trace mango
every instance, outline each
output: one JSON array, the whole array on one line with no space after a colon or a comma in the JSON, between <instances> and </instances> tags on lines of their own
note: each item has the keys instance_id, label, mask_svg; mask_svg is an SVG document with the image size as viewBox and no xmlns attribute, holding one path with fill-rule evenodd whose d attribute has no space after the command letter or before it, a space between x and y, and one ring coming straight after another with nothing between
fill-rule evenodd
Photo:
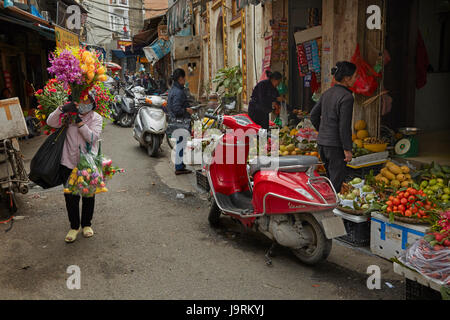
<instances>
[{"instance_id":1,"label":"mango","mask_svg":"<svg viewBox=\"0 0 450 320\"><path fill-rule=\"evenodd\" d=\"M368 131L366 130L361 130L357 131L357 137L362 140L368 137L369 135Z\"/></svg>"},{"instance_id":2,"label":"mango","mask_svg":"<svg viewBox=\"0 0 450 320\"><path fill-rule=\"evenodd\" d=\"M356 122L354 128L358 131L366 129L367 125L365 121L364 120L360 120Z\"/></svg>"},{"instance_id":3,"label":"mango","mask_svg":"<svg viewBox=\"0 0 450 320\"><path fill-rule=\"evenodd\" d=\"M402 169L398 166L391 162L388 162L386 165L386 166L389 170L390 171L394 174L397 175L402 173Z\"/></svg>"}]
</instances>

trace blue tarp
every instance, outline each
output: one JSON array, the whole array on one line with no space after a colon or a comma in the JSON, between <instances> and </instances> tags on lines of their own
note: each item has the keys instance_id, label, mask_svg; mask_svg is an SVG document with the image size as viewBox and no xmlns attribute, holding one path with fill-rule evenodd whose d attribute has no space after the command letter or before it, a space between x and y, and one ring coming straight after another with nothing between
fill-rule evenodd
<instances>
[{"instance_id":1,"label":"blue tarp","mask_svg":"<svg viewBox=\"0 0 450 320\"><path fill-rule=\"evenodd\" d=\"M35 16L45 20L44 18L39 12L35 6L31 5L30 4L31 10L31 14Z\"/></svg>"},{"instance_id":2,"label":"blue tarp","mask_svg":"<svg viewBox=\"0 0 450 320\"><path fill-rule=\"evenodd\" d=\"M6 8L10 6L13 6L14 4L12 0L4 0L4 8Z\"/></svg>"},{"instance_id":3,"label":"blue tarp","mask_svg":"<svg viewBox=\"0 0 450 320\"><path fill-rule=\"evenodd\" d=\"M150 63L154 64L166 55L171 52L171 45L170 41L166 41L162 39L156 39L150 46L146 47L143 48L143 50L147 59L148 59Z\"/></svg>"}]
</instances>

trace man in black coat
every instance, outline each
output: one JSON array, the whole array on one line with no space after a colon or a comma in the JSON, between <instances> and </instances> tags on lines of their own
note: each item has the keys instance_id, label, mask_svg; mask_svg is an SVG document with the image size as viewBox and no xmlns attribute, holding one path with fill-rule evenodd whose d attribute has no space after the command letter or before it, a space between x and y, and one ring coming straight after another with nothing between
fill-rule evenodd
<instances>
[{"instance_id":1,"label":"man in black coat","mask_svg":"<svg viewBox=\"0 0 450 320\"><path fill-rule=\"evenodd\" d=\"M338 62L336 66L332 69L332 73L335 77L336 85L324 92L318 102L312 110L310 115L312 123L318 132L318 147L320 156L325 165L327 173L336 191L340 192L342 184L345 180L347 171L346 163L352 161L352 122L354 98L352 92L349 88L353 86L356 78L356 67L353 63L347 62Z\"/></svg>"},{"instance_id":2,"label":"man in black coat","mask_svg":"<svg viewBox=\"0 0 450 320\"><path fill-rule=\"evenodd\" d=\"M188 100L185 92L184 87L186 81L185 76L185 71L182 69L176 69L172 76L173 84L169 92L168 97L168 104L169 114L172 119L182 119L189 118L193 111L189 106ZM176 150L175 167L175 175L191 173L192 171L185 168L185 164L183 162L183 151L186 145L187 141L187 137L180 135L177 140Z\"/></svg>"}]
</instances>

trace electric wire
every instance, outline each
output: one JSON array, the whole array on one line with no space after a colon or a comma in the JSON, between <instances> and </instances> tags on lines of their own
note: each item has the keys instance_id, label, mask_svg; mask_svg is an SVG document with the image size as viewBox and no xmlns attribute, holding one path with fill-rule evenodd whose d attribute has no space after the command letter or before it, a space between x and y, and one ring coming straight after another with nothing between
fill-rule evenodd
<instances>
[{"instance_id":1,"label":"electric wire","mask_svg":"<svg viewBox=\"0 0 450 320\"><path fill-rule=\"evenodd\" d=\"M107 13L109 18L109 16L115 16L120 18L124 18L125 17L121 15L113 12L110 12L106 10L100 9L93 7L93 9L103 12ZM137 23L141 23L137 21L136 20L128 19L127 19L130 22Z\"/></svg>"},{"instance_id":2,"label":"electric wire","mask_svg":"<svg viewBox=\"0 0 450 320\"><path fill-rule=\"evenodd\" d=\"M170 9L170 7L168 8L143 8L131 7L124 5L123 6L119 5L115 5L106 3L102 3L97 1L89 0L89 3L93 3L106 6L118 8L125 8L131 10L150 11L166 11Z\"/></svg>"}]
</instances>

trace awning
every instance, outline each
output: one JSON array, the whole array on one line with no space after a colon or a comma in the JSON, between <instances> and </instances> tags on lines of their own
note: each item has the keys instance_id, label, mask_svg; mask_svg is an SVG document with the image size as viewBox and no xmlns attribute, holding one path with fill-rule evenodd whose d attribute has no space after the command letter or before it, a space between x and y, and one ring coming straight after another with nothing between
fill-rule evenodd
<instances>
[{"instance_id":1,"label":"awning","mask_svg":"<svg viewBox=\"0 0 450 320\"><path fill-rule=\"evenodd\" d=\"M49 27L53 27L52 26L49 22L21 9L15 6L11 6L6 8L4 8L4 2L0 0L0 6L5 13L12 17L19 19L24 19L28 21L38 23L45 26Z\"/></svg>"},{"instance_id":2,"label":"awning","mask_svg":"<svg viewBox=\"0 0 450 320\"><path fill-rule=\"evenodd\" d=\"M1 20L18 25L20 25L35 31L47 39L53 41L55 41L55 34L54 29L48 28L44 26L36 26L31 23L23 21L24 20L17 19L7 15L0 13L0 20Z\"/></svg>"},{"instance_id":3,"label":"awning","mask_svg":"<svg viewBox=\"0 0 450 320\"><path fill-rule=\"evenodd\" d=\"M114 49L112 50L111 50L114 55L118 58L121 59L126 57L126 55L124 51L119 49Z\"/></svg>"},{"instance_id":4,"label":"awning","mask_svg":"<svg viewBox=\"0 0 450 320\"><path fill-rule=\"evenodd\" d=\"M157 29L153 29L155 30L150 30L144 31L138 34L133 37L133 46L136 47L140 45L143 46L145 46L153 42L157 36Z\"/></svg>"},{"instance_id":5,"label":"awning","mask_svg":"<svg viewBox=\"0 0 450 320\"><path fill-rule=\"evenodd\" d=\"M143 50L147 59L148 59L151 64L154 64L166 55L171 52L171 45L170 41L166 41L162 39L157 39L157 40L153 42L150 46L146 47L143 48Z\"/></svg>"}]
</instances>

